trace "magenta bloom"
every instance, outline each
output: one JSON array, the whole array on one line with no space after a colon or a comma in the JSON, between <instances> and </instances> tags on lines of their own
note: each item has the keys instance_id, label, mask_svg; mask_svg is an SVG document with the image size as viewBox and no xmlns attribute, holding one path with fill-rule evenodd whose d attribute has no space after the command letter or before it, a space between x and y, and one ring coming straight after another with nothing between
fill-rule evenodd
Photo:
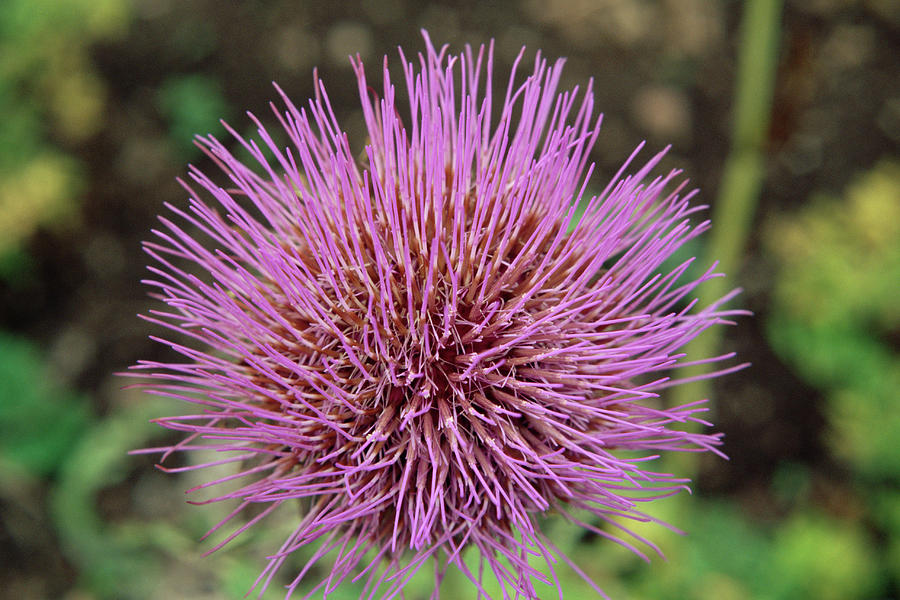
<instances>
[{"instance_id":1,"label":"magenta bloom","mask_svg":"<svg viewBox=\"0 0 900 600\"><path fill-rule=\"evenodd\" d=\"M557 92L562 60L550 65L539 54L528 77L510 75L502 105L492 105L492 47L452 56L425 38L427 49L417 62L402 62L409 104L398 100L386 66L380 93L370 89L361 63L354 62L369 139L364 149L351 149L318 80L316 98L301 110L282 94L287 110L277 114L291 144L280 148L260 124L258 132L265 149L234 134L256 162L247 166L213 136L200 141L230 181L225 188L192 166L189 211L169 207L181 223L168 220L145 249L156 260L150 285L169 308L148 318L177 332L179 341L165 342L185 358L179 363L141 362L151 393L176 397L197 406L196 414L159 419L161 426L187 434L182 443L145 452L220 450L222 463L237 464L241 475L209 482L204 488L235 479L243 484L215 499L240 501L230 518L255 505L260 508L220 546L285 503L297 524L256 582L262 590L293 551L315 542L317 551L289 586L289 596L312 565L334 550L323 586L326 595L348 577L367 580L366 594L395 597L423 563L433 558L436 586L451 565L463 571L482 592L482 576L492 573L507 594L538 599L537 583L556 584L527 563L530 554L554 564L561 555L539 528L538 518L557 513L619 543L620 517L648 521L639 503L685 489L688 481L647 468L650 459L667 450L716 450L719 435L683 432L684 423L699 420L702 402L666 408L656 392L674 383L665 373L686 361L679 349L702 331L736 313L713 306L694 311L689 296L701 280L681 281L690 261L663 272L662 263L709 224L689 224L692 208L683 182L668 190L678 173L652 177L661 153L630 175L624 175L634 154L599 195L587 197L589 153L601 128L591 90ZM462 550L476 548L482 568L471 571L461 559ZM586 524L572 516L574 510L591 512L598 520Z\"/></svg>"}]
</instances>

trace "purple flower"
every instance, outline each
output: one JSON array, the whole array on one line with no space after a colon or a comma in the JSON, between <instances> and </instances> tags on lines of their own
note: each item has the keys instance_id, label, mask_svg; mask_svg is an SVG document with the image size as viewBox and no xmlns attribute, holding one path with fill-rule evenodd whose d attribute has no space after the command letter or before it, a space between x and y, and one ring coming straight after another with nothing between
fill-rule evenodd
<instances>
[{"instance_id":1,"label":"purple flower","mask_svg":"<svg viewBox=\"0 0 900 600\"><path fill-rule=\"evenodd\" d=\"M572 564L541 531L538 518L555 513L631 548L620 517L645 522L640 503L685 489L689 480L648 469L648 460L666 450L716 450L720 435L689 432L703 402L666 408L657 391L674 383L665 373L686 361L679 350L700 332L736 313L713 306L694 311L688 296L713 270L684 283L689 261L664 271L663 261L709 226L688 221L701 207L691 207L685 181L668 190L679 173L651 176L663 152L630 175L624 175L637 150L600 194L588 196L589 154L601 127L591 90L558 92L562 61L550 64L538 54L528 77L509 76L502 105L494 106L492 46L453 56L432 46L426 35L426 54L402 65L409 99L398 100L385 63L381 95L370 89L360 60L353 61L369 140L363 152L351 149L318 79L316 97L302 110L281 93L287 110L276 114L291 143L282 149L255 118L263 148L229 130L256 162L247 166L213 136L199 140L230 182L224 187L192 166L189 211L176 208L145 248L156 261L149 284L168 307L146 318L176 332L178 341L164 341L184 358L177 363L141 362L136 369L150 376L149 391L195 404L195 414L158 419L161 426L187 434L182 443L143 452L220 451L220 461L169 469L175 471L232 463L240 474L208 482L202 489L237 479L240 485L211 499L239 501L224 525L247 508L258 507L217 549L286 502L301 507L295 527L256 582L262 590L293 551L315 542L317 551L289 586L289 595L313 565L335 550L323 587L326 594L349 577L366 580L366 593L395 597L422 564L433 558L436 586L451 565L463 571L479 590L486 569L508 594L537 599L536 582L559 586L528 563L529 556ZM471 571L460 557L465 549L477 548L482 567ZM573 515L586 511L596 517L586 524Z\"/></svg>"}]
</instances>

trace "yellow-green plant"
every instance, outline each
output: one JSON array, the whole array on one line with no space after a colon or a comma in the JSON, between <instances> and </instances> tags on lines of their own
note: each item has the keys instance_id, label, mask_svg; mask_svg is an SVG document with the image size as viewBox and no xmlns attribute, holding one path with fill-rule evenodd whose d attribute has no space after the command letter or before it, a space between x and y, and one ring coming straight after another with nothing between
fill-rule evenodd
<instances>
[{"instance_id":1,"label":"yellow-green plant","mask_svg":"<svg viewBox=\"0 0 900 600\"><path fill-rule=\"evenodd\" d=\"M81 166L70 150L99 131L106 101L106 87L90 61L89 50L93 43L112 38L124 31L128 23L130 3L125 0L4 0L0 5L0 110L4 116L0 123L0 256L15 250L39 227L58 223L73 215L84 183Z\"/></svg>"}]
</instances>

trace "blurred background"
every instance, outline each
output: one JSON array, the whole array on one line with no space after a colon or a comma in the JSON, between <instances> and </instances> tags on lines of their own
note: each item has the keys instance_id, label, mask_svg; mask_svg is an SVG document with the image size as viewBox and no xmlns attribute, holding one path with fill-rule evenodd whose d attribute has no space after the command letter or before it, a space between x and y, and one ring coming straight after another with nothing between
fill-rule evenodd
<instances>
[{"instance_id":1,"label":"blurred background","mask_svg":"<svg viewBox=\"0 0 900 600\"><path fill-rule=\"evenodd\" d=\"M364 140L356 86L346 55L359 52L374 77L385 54L395 61L398 44L411 54L423 49L419 28L455 49L496 39L496 74L504 73L521 48L567 58L564 88L593 79L604 126L593 156L603 183L642 139L652 151L674 144L665 166L681 166L722 220L716 243L732 247L729 283L746 289L738 303L756 313L727 331L721 344L754 366L714 383L712 419L724 434L729 462L707 455L678 464L697 479L693 497L656 503L649 511L690 533L680 537L657 525L639 529L661 545L667 557L646 564L621 548L552 521L546 527L613 598L708 599L900 599L900 187L900 8L895 0L793 0L776 9L773 23L747 37L741 30L744 3L732 0L532 0L458 3L399 0L328 2L181 0L1 0L0 14L0 599L241 599L290 524L271 519L209 558L200 537L227 509L186 505L183 493L196 479L160 473L150 457L130 457L126 451L171 440L147 419L179 409L126 389L115 374L140 359L161 359L167 354L147 336L159 332L135 316L150 306L140 282L147 261L139 248L166 202L184 206L185 195L174 179L191 163L211 167L192 143L194 133L223 135L220 117L242 132L252 132L246 109L273 125L267 102L274 99L273 79L299 104L312 94L312 68L318 68L339 117L359 150ZM728 161L740 156L741 146L759 159L756 175L727 181ZM570 569L559 569L567 599L596 597ZM452 577L443 590L448 598L474 598L474 592ZM412 582L408 599L426 598L431 573ZM734 123L742 96L751 106L744 137ZM769 55L751 52L753 34L773 37ZM732 196L749 198L742 210L724 206ZM348 585L333 598L355 598L360 591ZM771 105L766 73L775 77ZM690 253L714 253L700 242ZM282 597L274 583L266 597Z\"/></svg>"}]
</instances>

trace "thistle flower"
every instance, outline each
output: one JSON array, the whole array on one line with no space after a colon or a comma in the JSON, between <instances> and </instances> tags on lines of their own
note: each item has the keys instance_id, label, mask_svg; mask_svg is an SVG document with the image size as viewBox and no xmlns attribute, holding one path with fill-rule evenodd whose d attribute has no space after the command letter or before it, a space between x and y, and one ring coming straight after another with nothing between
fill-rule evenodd
<instances>
[{"instance_id":1,"label":"thistle flower","mask_svg":"<svg viewBox=\"0 0 900 600\"><path fill-rule=\"evenodd\" d=\"M149 284L169 308L146 316L191 341L163 341L185 358L181 363L142 362L135 368L150 376L149 391L195 404L196 414L158 419L165 428L188 434L180 444L141 452L220 451L222 459L167 470L176 471L235 464L236 474L198 486L203 489L237 479L241 484L208 501L237 500L237 507L217 529L250 507L260 507L215 550L287 502L301 507L295 527L254 584L262 590L294 550L315 543L316 552L288 586L289 596L313 566L331 552L330 573L318 586L326 595L349 577L366 580L365 594L395 597L421 565L433 558L436 598L440 581L451 565L461 570L480 592L486 566L505 593L537 599L536 582L559 585L529 563L529 557L571 563L541 531L539 518L555 513L633 549L624 520L649 521L640 504L687 488L687 480L646 467L663 450L717 451L720 435L692 432L703 402L667 408L657 400L659 390L674 383L664 373L686 361L678 349L705 329L734 314L717 305L694 311L689 298L696 285L714 275L712 267L696 280L682 281L690 260L667 272L662 265L680 246L709 227L688 222L696 211L684 181L668 191L679 172L651 177L664 152L626 176L636 151L600 194L588 197L589 154L601 129L591 90L558 92L562 64L537 56L528 77L516 78L523 56L516 61L499 108L494 107L492 45L453 56L434 48L425 34L426 52L410 63L400 51L409 105L399 101L385 61L381 93L371 90L359 58L353 62L369 138L362 154L351 149L319 80L307 108L298 108L279 90L287 110L273 108L291 144L282 149L256 118L260 145L229 131L256 162L247 166L212 135L199 141L230 182L226 188L191 166L190 210L175 209L145 249L156 261ZM481 559L477 572L463 561L462 552L474 548Z\"/></svg>"}]
</instances>

